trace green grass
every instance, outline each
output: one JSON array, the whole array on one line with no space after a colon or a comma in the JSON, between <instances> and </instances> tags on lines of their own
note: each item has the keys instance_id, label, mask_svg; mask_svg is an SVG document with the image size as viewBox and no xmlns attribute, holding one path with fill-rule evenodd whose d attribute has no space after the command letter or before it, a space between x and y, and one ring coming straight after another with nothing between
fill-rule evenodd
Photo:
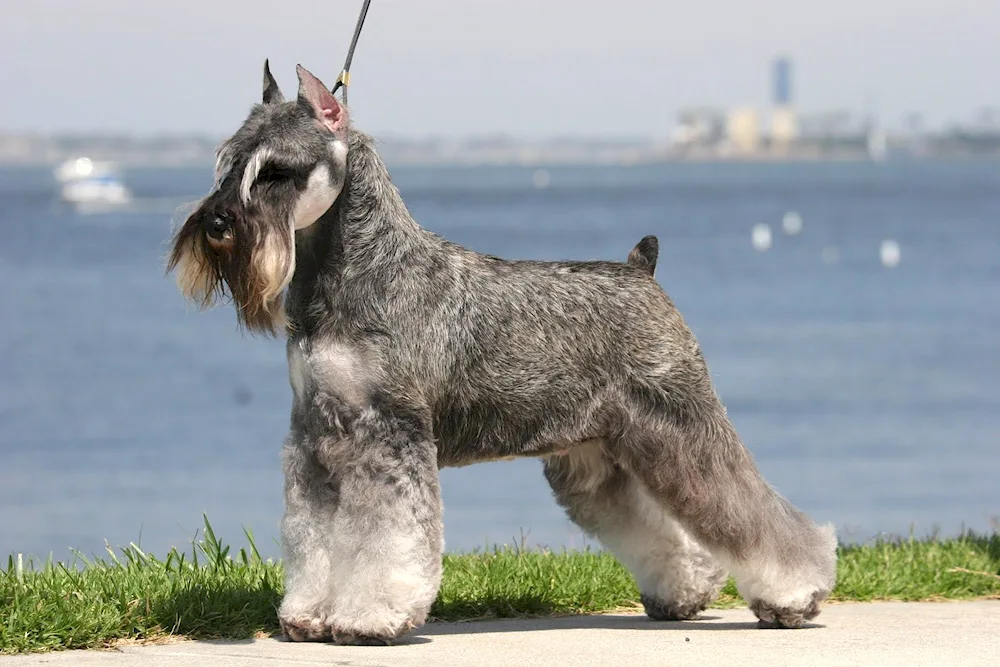
<instances>
[{"instance_id":1,"label":"green grass","mask_svg":"<svg viewBox=\"0 0 1000 667\"><path fill-rule=\"evenodd\" d=\"M282 593L282 565L261 558L248 532L248 546L235 553L216 538L206 518L204 539L195 542L189 554L174 550L160 560L131 545L94 561L77 554L73 564L20 562L13 555L0 573L0 653L103 647L122 640L150 640L175 635L197 638L247 638L277 630L275 611ZM596 551L550 552L504 547L481 553L445 556L443 584L431 617L441 621L583 613L638 608L638 592L631 576L608 554ZM838 583L831 599L844 601L1000 598L1000 532L989 535L966 534L958 539L902 539L840 548ZM743 604L730 581L715 606L728 607Z\"/></svg>"}]
</instances>

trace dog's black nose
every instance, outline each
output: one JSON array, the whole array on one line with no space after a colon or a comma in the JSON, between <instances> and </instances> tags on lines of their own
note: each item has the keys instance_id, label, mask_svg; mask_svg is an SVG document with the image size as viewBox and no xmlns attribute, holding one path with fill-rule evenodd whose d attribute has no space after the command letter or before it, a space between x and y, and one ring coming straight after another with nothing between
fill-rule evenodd
<instances>
[{"instance_id":1,"label":"dog's black nose","mask_svg":"<svg viewBox=\"0 0 1000 667\"><path fill-rule=\"evenodd\" d=\"M219 241L223 240L225 233L230 227L229 221L220 216L214 216L206 219L204 225L205 232L213 239Z\"/></svg>"}]
</instances>

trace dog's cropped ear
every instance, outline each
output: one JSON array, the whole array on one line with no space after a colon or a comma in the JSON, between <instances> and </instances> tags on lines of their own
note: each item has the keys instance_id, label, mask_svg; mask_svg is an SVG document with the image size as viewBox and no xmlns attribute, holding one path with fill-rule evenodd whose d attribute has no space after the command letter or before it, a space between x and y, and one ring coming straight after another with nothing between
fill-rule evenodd
<instances>
[{"instance_id":1,"label":"dog's cropped ear","mask_svg":"<svg viewBox=\"0 0 1000 667\"><path fill-rule=\"evenodd\" d=\"M336 134L341 134L347 127L347 110L338 102L325 84L299 64L296 69L299 80L298 101L312 109L316 117L327 129Z\"/></svg>"},{"instance_id":2,"label":"dog's cropped ear","mask_svg":"<svg viewBox=\"0 0 1000 667\"><path fill-rule=\"evenodd\" d=\"M270 72L268 59L266 59L264 64L263 87L262 99L264 104L272 104L281 103L285 101L283 96L276 81Z\"/></svg>"}]
</instances>

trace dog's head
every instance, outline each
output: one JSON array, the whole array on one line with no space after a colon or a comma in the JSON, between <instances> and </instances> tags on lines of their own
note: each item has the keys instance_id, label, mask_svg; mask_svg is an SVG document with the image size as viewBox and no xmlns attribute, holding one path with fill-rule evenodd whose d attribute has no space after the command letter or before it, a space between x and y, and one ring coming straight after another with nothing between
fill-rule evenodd
<instances>
[{"instance_id":1,"label":"dog's head","mask_svg":"<svg viewBox=\"0 0 1000 667\"><path fill-rule=\"evenodd\" d=\"M293 277L295 266L295 231L311 226L333 205L344 186L348 145L348 111L312 73L297 65L299 88L296 100L286 102L265 61L262 102L254 106L242 126L217 151L214 188L177 230L168 262L168 272L176 270L179 288L185 297L206 309L227 292L234 302L239 323L251 332L276 333L284 322L283 293Z\"/></svg>"}]
</instances>

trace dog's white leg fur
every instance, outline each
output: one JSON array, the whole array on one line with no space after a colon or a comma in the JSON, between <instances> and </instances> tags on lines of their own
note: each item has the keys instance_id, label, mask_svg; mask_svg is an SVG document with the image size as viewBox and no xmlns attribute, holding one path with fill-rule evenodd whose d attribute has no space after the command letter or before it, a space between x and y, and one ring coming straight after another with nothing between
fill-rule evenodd
<instances>
[{"instance_id":1,"label":"dog's white leg fur","mask_svg":"<svg viewBox=\"0 0 1000 667\"><path fill-rule=\"evenodd\" d=\"M330 600L334 599L337 582L332 558L336 543L330 529L333 524L337 507L336 498L323 481L326 475L312 460L307 446L290 438L286 443L283 454L285 482L285 510L281 525L283 559L285 571L285 594L279 610L279 617L287 634L295 640L323 640L331 638L327 621Z\"/></svg>"},{"instance_id":2,"label":"dog's white leg fur","mask_svg":"<svg viewBox=\"0 0 1000 667\"><path fill-rule=\"evenodd\" d=\"M818 526L765 482L715 397L707 390L703 402L694 404L705 422L649 422L638 426L625 443L630 467L654 499L662 503L694 539L711 553L715 560L735 577L737 587L764 626L800 627L819 613L819 605L830 593L836 581L836 536L831 526Z\"/></svg>"},{"instance_id":3,"label":"dog's white leg fur","mask_svg":"<svg viewBox=\"0 0 1000 667\"><path fill-rule=\"evenodd\" d=\"M406 485L392 486L358 475L346 474L340 486L340 504L331 529L336 541L331 558L334 564L336 580L343 583L336 588L327 617L336 639L373 638L392 639L424 623L439 588L441 575L441 556L444 546L440 530L428 530L427 520L439 522L441 511L439 495Z\"/></svg>"},{"instance_id":4,"label":"dog's white leg fur","mask_svg":"<svg viewBox=\"0 0 1000 667\"><path fill-rule=\"evenodd\" d=\"M657 620L680 620L693 618L713 601L725 583L726 573L713 560L706 550L696 543L630 473L615 466L604 457L601 443L586 443L573 448L568 454L550 457L545 462L545 473L560 503L573 521L610 550L635 577L648 615Z\"/></svg>"},{"instance_id":5,"label":"dog's white leg fur","mask_svg":"<svg viewBox=\"0 0 1000 667\"><path fill-rule=\"evenodd\" d=\"M440 584L440 569L429 572L416 525L400 522L373 530L342 511L332 526L339 539L332 552L334 578L343 583L334 589L332 598L321 610L321 615L332 630L335 639L348 643L366 640L389 641L424 623ZM361 542L369 542L362 548L357 548Z\"/></svg>"},{"instance_id":6,"label":"dog's white leg fur","mask_svg":"<svg viewBox=\"0 0 1000 667\"><path fill-rule=\"evenodd\" d=\"M776 610L791 610L808 609L816 604L817 591L822 591L824 596L833 586L829 573L835 572L837 539L834 525L817 526L821 543L818 551L826 555L826 561L820 568L803 560L793 565L784 563L772 553L762 551L758 555L743 559L734 558L721 550L715 554L718 560L726 565L733 575L739 592L764 623L773 623L776 619Z\"/></svg>"},{"instance_id":7,"label":"dog's white leg fur","mask_svg":"<svg viewBox=\"0 0 1000 667\"><path fill-rule=\"evenodd\" d=\"M718 595L726 580L726 574L707 551L695 542L673 518L633 479L629 489L635 511L626 527L628 532L621 533L611 527L603 540L635 576L641 593L642 603L651 617L658 620L676 620L690 618L708 606Z\"/></svg>"},{"instance_id":8,"label":"dog's white leg fur","mask_svg":"<svg viewBox=\"0 0 1000 667\"><path fill-rule=\"evenodd\" d=\"M340 643L387 643L424 623L440 586L443 538L435 446L403 421L367 407L354 416L348 437L320 436L312 445L312 476L299 474L305 483L285 482L288 491L284 538L289 555L286 596L279 614L287 634L295 640L331 638ZM308 447L300 447L299 460L309 461ZM329 494L328 506L315 502L324 492ZM310 497L312 502L299 502L301 496ZM286 465L286 474L298 472Z\"/></svg>"}]
</instances>

